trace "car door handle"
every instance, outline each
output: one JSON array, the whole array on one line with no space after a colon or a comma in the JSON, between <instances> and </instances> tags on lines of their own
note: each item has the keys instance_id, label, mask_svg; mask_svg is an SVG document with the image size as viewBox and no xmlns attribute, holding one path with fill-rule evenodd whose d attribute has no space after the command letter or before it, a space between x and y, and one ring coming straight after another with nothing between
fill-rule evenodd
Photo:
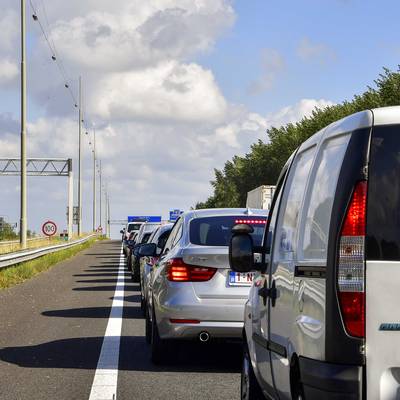
<instances>
[{"instance_id":1,"label":"car door handle","mask_svg":"<svg viewBox=\"0 0 400 400\"><path fill-rule=\"evenodd\" d=\"M274 281L271 288L267 288L265 285L264 287L259 289L258 291L258 295L263 298L263 302L265 306L266 304L267 298L269 298L271 299L271 303L274 308L276 301L276 300L278 297L278 292L276 288L275 281Z\"/></svg>"}]
</instances>

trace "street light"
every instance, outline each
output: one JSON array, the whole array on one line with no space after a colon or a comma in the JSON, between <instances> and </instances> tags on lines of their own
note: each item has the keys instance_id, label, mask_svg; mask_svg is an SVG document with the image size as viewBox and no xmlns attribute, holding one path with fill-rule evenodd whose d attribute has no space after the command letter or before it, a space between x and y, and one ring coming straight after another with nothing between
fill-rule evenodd
<instances>
[{"instance_id":1,"label":"street light","mask_svg":"<svg viewBox=\"0 0 400 400\"><path fill-rule=\"evenodd\" d=\"M27 187L26 176L26 17L26 5L25 0L21 0L21 179L20 184L21 188L20 195L20 244L23 249L27 247L27 196L26 191Z\"/></svg>"}]
</instances>

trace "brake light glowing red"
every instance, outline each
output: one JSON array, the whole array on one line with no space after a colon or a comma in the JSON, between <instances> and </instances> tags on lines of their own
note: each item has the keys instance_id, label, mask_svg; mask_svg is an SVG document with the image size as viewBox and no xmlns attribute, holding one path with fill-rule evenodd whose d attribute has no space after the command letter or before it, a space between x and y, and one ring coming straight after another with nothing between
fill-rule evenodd
<instances>
[{"instance_id":1,"label":"brake light glowing red","mask_svg":"<svg viewBox=\"0 0 400 400\"><path fill-rule=\"evenodd\" d=\"M365 243L366 221L367 187L367 181L360 181L356 185L348 208L346 214L340 237L339 253L338 262L338 295L342 317L347 333L352 336L363 338L365 335Z\"/></svg>"},{"instance_id":2,"label":"brake light glowing red","mask_svg":"<svg viewBox=\"0 0 400 400\"><path fill-rule=\"evenodd\" d=\"M367 191L367 181L360 181L357 185L354 191L351 203L350 204L342 231L342 236L365 236L366 224L366 213Z\"/></svg>"},{"instance_id":3,"label":"brake light glowing red","mask_svg":"<svg viewBox=\"0 0 400 400\"><path fill-rule=\"evenodd\" d=\"M213 277L217 270L216 268L208 267L204 267L185 264L183 260L179 258L175 258L168 261L166 269L167 277L168 281L181 282L200 282L209 281Z\"/></svg>"},{"instance_id":4,"label":"brake light glowing red","mask_svg":"<svg viewBox=\"0 0 400 400\"><path fill-rule=\"evenodd\" d=\"M266 220L260 219L236 219L235 222L235 224L240 224L257 225L262 225L266 223Z\"/></svg>"}]
</instances>

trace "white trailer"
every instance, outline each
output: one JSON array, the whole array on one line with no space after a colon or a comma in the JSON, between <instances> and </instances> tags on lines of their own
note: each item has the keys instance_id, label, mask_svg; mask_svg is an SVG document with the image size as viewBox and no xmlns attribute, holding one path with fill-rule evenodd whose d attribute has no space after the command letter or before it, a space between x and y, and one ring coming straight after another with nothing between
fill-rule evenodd
<instances>
[{"instance_id":1,"label":"white trailer","mask_svg":"<svg viewBox=\"0 0 400 400\"><path fill-rule=\"evenodd\" d=\"M263 185L248 192L247 196L246 207L249 208L265 209L268 210L270 209L273 196L276 187L272 185Z\"/></svg>"}]
</instances>

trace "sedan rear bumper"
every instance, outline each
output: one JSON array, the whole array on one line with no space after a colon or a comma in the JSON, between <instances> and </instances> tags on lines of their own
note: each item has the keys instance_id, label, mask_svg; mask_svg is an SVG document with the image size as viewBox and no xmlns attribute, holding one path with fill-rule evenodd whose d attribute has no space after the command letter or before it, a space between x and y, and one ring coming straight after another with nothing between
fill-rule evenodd
<instances>
[{"instance_id":1,"label":"sedan rear bumper","mask_svg":"<svg viewBox=\"0 0 400 400\"><path fill-rule=\"evenodd\" d=\"M159 334L162 339L197 339L202 332L207 332L211 339L216 338L228 338L237 339L242 338L243 326L243 322L210 321L202 321L199 323L194 324L182 323L172 323L169 319L164 319L158 324Z\"/></svg>"},{"instance_id":2,"label":"sedan rear bumper","mask_svg":"<svg viewBox=\"0 0 400 400\"><path fill-rule=\"evenodd\" d=\"M243 321L245 298L233 298L201 299L196 296L192 288L188 286L186 291L181 290L173 295L169 290L161 292L158 298L154 298L154 309L158 326L160 337L164 339L192 339L197 337L202 332L207 332L211 337L220 338L241 338L244 323ZM197 323L180 323L179 320L195 320Z\"/></svg>"}]
</instances>

